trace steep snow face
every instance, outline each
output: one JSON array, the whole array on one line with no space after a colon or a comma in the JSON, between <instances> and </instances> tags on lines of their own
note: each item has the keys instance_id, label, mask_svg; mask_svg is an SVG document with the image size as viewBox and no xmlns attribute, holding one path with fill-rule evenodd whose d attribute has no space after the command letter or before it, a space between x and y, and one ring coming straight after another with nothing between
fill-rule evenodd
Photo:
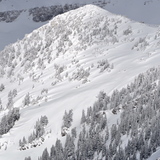
<instances>
[{"instance_id":1,"label":"steep snow face","mask_svg":"<svg viewBox=\"0 0 160 160\"><path fill-rule=\"evenodd\" d=\"M131 82L135 76L151 67L159 65L160 51L159 47L160 41L160 27L153 27L131 21L121 16L114 15L98 7L90 5L65 13L56 17L47 24L34 31L30 34L26 35L24 39L6 47L0 54L0 68L1 82L6 87L0 94L2 102L3 110L0 114L0 116L7 112L8 94L12 90L17 89L17 95L13 100L13 107L19 107L21 116L12 129L0 139L0 143L2 147L0 151L0 156L2 160L21 159L30 155L34 160L38 159L38 157L46 147L50 148L57 138L64 140L65 138L61 136L62 118L65 110L73 109L73 122L72 127L79 126L81 110L93 104L99 91L103 90L109 94L115 89L119 89ZM38 147L29 149L24 151L20 151L18 143L23 136L28 137L33 130L36 120L45 114L50 122L46 128L47 132L51 130L51 134L46 135L45 142ZM29 92L30 102L27 107L24 103L24 99ZM114 123L112 113L109 111L109 119L110 123ZM44 89L49 91L43 93Z\"/></svg>"}]
</instances>

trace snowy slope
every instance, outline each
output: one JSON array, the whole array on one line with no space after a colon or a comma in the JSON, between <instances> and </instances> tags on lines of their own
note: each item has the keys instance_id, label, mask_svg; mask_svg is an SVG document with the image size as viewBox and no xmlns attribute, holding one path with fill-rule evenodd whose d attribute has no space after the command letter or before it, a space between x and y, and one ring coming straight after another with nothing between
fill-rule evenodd
<instances>
[{"instance_id":1,"label":"snowy slope","mask_svg":"<svg viewBox=\"0 0 160 160\"><path fill-rule=\"evenodd\" d=\"M40 22L36 23L31 19L33 19L32 15L29 14L29 9L32 9L36 7L40 7L40 8L44 6L47 7L58 5L62 6L62 7L66 4L70 4L79 6L87 4L94 4L100 6L105 9L113 13L120 14L125 16L133 20L150 24L154 24L159 25L160 21L159 17L160 9L159 11L160 1L158 0L140 0L142 1L136 0L132 1L128 0L100 0L102 1L89 0L85 1L73 0L62 1L58 0L57 1L53 0L44 0L46 1L40 0L29 1L25 0L2 0L0 3L0 12L15 11L22 11L18 17L11 23L7 23L3 21L0 20L0 50L2 50L5 46L9 44L17 41L17 39L21 39L25 36L24 35L29 33L41 26L45 23L49 22L47 21L42 23ZM1 16L0 14L0 18L1 20Z\"/></svg>"},{"instance_id":2,"label":"snowy slope","mask_svg":"<svg viewBox=\"0 0 160 160\"><path fill-rule=\"evenodd\" d=\"M24 39L6 47L0 54L0 65L1 81L5 86L5 90L0 93L1 98L4 111L1 112L1 116L9 110L5 108L8 101L8 92L16 88L18 93L14 100L14 107L20 108L21 115L20 119L11 130L0 139L1 146L3 146L0 152L0 159L6 160L15 159L23 159L30 155L35 160L40 156L45 147L50 148L57 138L64 139L61 135L62 118L65 110L73 109L73 122L72 127L79 126L82 109L85 109L93 104L99 92L103 90L110 95L114 89L119 89L125 86L134 79L134 77L152 67L159 65L160 51L159 47L160 39L160 28L150 26L132 21L122 16L115 15L93 5L89 5L66 13L56 17L47 24L34 31L30 34L26 35ZM30 149L20 152L18 144L21 138L29 136L34 127L36 120L45 114L48 117L49 121L46 131L53 131L47 137L43 144L38 147ZM31 102L28 107L23 105L24 98L29 92ZM48 89L48 93L44 94L41 93L43 89ZM109 119L112 124L112 113ZM102 65L103 60L106 60Z\"/></svg>"}]
</instances>

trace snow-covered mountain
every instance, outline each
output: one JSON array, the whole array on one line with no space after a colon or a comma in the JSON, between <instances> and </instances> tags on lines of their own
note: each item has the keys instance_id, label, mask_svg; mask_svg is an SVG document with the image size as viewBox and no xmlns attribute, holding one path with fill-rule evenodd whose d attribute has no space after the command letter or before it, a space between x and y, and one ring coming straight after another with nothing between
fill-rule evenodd
<instances>
[{"instance_id":1,"label":"snow-covered mountain","mask_svg":"<svg viewBox=\"0 0 160 160\"><path fill-rule=\"evenodd\" d=\"M159 8L160 4L160 0L140 0L142 1L136 0L132 1L128 0L98 0L100 1L92 0L64 0L66 1L58 0L36 0L32 1L26 0L1 0L0 3L0 42L1 40L0 47L1 51L5 46L9 44L17 41L17 39L23 39L24 35L29 33L41 26L47 23L50 19L58 14L83 6L87 4L93 4L101 7L113 13L120 14L129 18L133 20L150 24L155 24L159 25L160 21L159 16L160 12Z\"/></svg>"},{"instance_id":2,"label":"snow-covered mountain","mask_svg":"<svg viewBox=\"0 0 160 160\"><path fill-rule=\"evenodd\" d=\"M132 98L140 103L144 102L141 112L146 107L145 100L140 98L148 95L144 87L149 83L147 90L154 93L152 94L157 94L159 69L153 69L142 75L136 80L134 86L128 84L134 81L134 78L152 67L158 67L159 63L159 59L160 28L155 26L154 27L133 21L122 16L116 15L93 5L88 5L57 16L47 24L27 35L21 40L11 45L7 46L4 50L0 52L0 68L1 84L0 88L1 106L2 111L0 113L1 117L14 107L20 108L20 118L9 118L8 123L6 123L7 118L0 118L7 124L1 127L0 132L4 133L0 139L0 159L6 160L15 159L23 159L31 155L32 160L37 160L47 146L49 151L51 147L56 142L57 138L60 139L64 147L66 136L61 136L66 132L74 134L73 127L77 129L77 138L85 126L81 123L81 115L83 108L86 113L88 107L92 106L99 96L99 101L104 95L105 103L109 105L107 109L99 108L97 113L106 114L107 118L109 133L109 139L105 141L106 144L110 143L112 135L110 129L120 121L121 114L125 111L121 105L107 102L107 98L103 92L112 97L113 103L118 91L112 92L117 89L119 90L124 87L133 88L129 95L125 94L125 88L122 93L128 103ZM121 142L119 145L123 148L131 138L130 132L120 137ZM98 152L92 152L90 159L97 158L103 159L101 150ZM159 158L159 153L158 146L154 146L158 150L149 159ZM6 128L8 124L13 124L12 128L7 133ZM137 122L140 135L143 124ZM47 116L49 124L44 119L38 121L42 116ZM24 144L20 143L24 136L28 140ZM86 133L89 129L90 122L86 122ZM66 120L69 117L68 123L64 123L62 119ZM103 139L105 135L104 131L101 132ZM70 118L73 112L73 123ZM74 141L76 147L78 138ZM137 150L137 159L140 155ZM11 113L7 117L13 117ZM37 136L36 140L32 137ZM143 79L149 79L147 82ZM40 126L41 123L46 125ZM137 110L132 110L133 113ZM15 124L10 122L15 121ZM41 136L37 135L38 132Z\"/></svg>"}]
</instances>

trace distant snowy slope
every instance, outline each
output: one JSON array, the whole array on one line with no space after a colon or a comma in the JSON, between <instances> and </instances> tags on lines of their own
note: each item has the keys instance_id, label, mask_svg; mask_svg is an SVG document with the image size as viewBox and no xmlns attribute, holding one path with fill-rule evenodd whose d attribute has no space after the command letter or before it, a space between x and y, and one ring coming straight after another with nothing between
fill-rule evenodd
<instances>
[{"instance_id":1,"label":"distant snowy slope","mask_svg":"<svg viewBox=\"0 0 160 160\"><path fill-rule=\"evenodd\" d=\"M55 17L45 25L27 35L22 39L11 45L7 46L0 53L0 70L1 82L5 87L0 93L2 104L2 110L0 113L0 118L13 107L20 107L20 118L9 132L0 138L1 151L0 149L0 158L4 160L10 160L23 159L28 156L31 156L33 160L37 160L46 146L49 148L55 143L57 138L61 139L64 146L65 137L61 137L61 132L62 120L65 110L73 109L73 124L70 128L79 127L82 110L92 105L96 99L99 91L105 91L109 96L116 89L120 89L127 86L127 84L134 80L135 76L154 66L159 66L160 50L159 46L160 42L160 27L153 27L140 23L132 21L122 16L115 15L96 6L88 5ZM39 118L44 115L48 116L49 124L45 127L46 133L43 144L36 142L37 147L33 147L27 146L24 151L19 148L19 140L25 136L27 139L34 129L34 125ZM108 120L111 126L118 118L113 121L113 114L110 109L108 112ZM17 95L12 97L13 91L17 90Z\"/></svg>"},{"instance_id":2,"label":"distant snowy slope","mask_svg":"<svg viewBox=\"0 0 160 160\"><path fill-rule=\"evenodd\" d=\"M5 46L10 44L11 43L16 42L18 39L22 39L25 35L31 32L35 29L36 29L41 26L47 23L43 22L36 23L31 20L33 19L30 19L27 12L22 12L20 16L13 22L12 23L0 22L0 50L2 50Z\"/></svg>"},{"instance_id":3,"label":"distant snowy slope","mask_svg":"<svg viewBox=\"0 0 160 160\"><path fill-rule=\"evenodd\" d=\"M0 3L1 4L0 7L0 11L17 10L28 9L36 7L40 7L45 6L45 7L53 5L60 5L71 4L78 3L82 4L87 3L91 3L94 1L92 0L87 0L87 2L84 0L64 0L66 1L62 0L36 0L32 1L28 0L2 0Z\"/></svg>"},{"instance_id":4,"label":"distant snowy slope","mask_svg":"<svg viewBox=\"0 0 160 160\"><path fill-rule=\"evenodd\" d=\"M96 4L101 4L101 6L108 10L112 12L112 13L121 14L128 17L128 18L133 19L137 21L142 21L146 23L155 24L160 24L160 21L158 17L159 13L160 0L140 0L142 1L136 0L132 1L128 0L102 0L98 1L94 0L86 0L88 1L82 0L64 0L66 1L60 0L44 0L46 1L40 0L29 1L25 0L2 0L0 3L0 12L16 10L21 10L28 9L36 7L40 7L45 6L45 7L55 5L75 4L83 4L81 5L93 3Z\"/></svg>"}]
</instances>

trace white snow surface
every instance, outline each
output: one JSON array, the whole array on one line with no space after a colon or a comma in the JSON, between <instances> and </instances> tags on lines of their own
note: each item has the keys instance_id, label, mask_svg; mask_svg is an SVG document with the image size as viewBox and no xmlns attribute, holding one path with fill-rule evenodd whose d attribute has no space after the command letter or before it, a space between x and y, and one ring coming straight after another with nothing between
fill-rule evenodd
<instances>
[{"instance_id":1,"label":"white snow surface","mask_svg":"<svg viewBox=\"0 0 160 160\"><path fill-rule=\"evenodd\" d=\"M83 7L58 16L45 25L25 36L25 38L12 45L6 47L0 54L8 53L16 56L12 63L16 63L14 70L14 76L8 79L6 74L0 81L7 87L0 94L4 108L8 100L8 92L16 88L19 93L14 100L14 107L19 107L21 115L20 119L11 130L0 138L0 144L4 144L6 150L0 149L0 160L19 160L29 156L34 160L38 159L45 147L50 148L58 138L64 141L65 137L61 137L62 118L65 110L73 109L73 122L72 127L79 127L82 109L86 109L93 104L99 91L104 91L110 95L114 89L120 89L130 83L139 74L154 66L159 66L160 50L159 46L160 42L160 27L156 26L151 26L133 21L121 16L115 15L98 7L92 5L88 5ZM28 137L33 130L36 120L45 114L49 118L49 123L46 129L52 131L50 135L41 146L23 151L18 150L18 141L24 137ZM73 79L73 73L76 73L80 68L89 71L90 75L80 80ZM24 98L28 92L31 96L31 100L35 99L39 96L43 97L36 104L33 103L24 107L22 103ZM98 66L98 61L108 59L109 63L115 65L113 69L110 68L101 72ZM109 124L117 123L114 116L109 110L108 115L108 120ZM64 66L63 70L57 77L56 65L60 67ZM42 96L41 92L43 88L48 89L48 94ZM29 60L29 55L31 52L31 57L34 52L38 53L34 59ZM151 159L156 159L160 155L158 152L151 156ZM39 58L43 61L43 65L38 67ZM12 68L7 66L3 68L6 72ZM18 79L21 75L24 79L20 84ZM8 111L5 110L0 113L0 117ZM123 33L128 30L132 31L126 35ZM52 58L48 64L48 54ZM68 71L68 77L65 76ZM85 79L86 83L82 84ZM28 62L26 59L28 56ZM54 83L56 85L50 85Z\"/></svg>"}]
</instances>

